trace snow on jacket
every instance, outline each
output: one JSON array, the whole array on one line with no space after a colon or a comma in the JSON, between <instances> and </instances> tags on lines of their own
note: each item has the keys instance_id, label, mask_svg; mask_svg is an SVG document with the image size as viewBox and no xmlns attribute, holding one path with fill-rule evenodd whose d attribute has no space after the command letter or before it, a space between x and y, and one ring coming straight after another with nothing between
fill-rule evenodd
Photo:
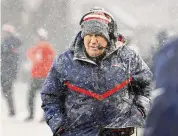
<instances>
[{"instance_id":1,"label":"snow on jacket","mask_svg":"<svg viewBox=\"0 0 178 136\"><path fill-rule=\"evenodd\" d=\"M42 102L42 107L45 113L46 121L55 135L57 135L59 128L63 127L65 132L61 136L97 136L99 129L104 127L113 128L123 128L133 126L143 127L144 123L144 118L138 108L143 106L143 111L146 115L150 106L149 95L151 90L150 85L152 78L152 74L148 67L136 53L125 46L116 48L114 45L110 46L100 65L98 65L94 62L86 57L83 50L84 50L83 39L81 38L79 33L70 49L63 53L57 56L49 73L44 84L41 92ZM103 99L97 99L82 93L76 91L76 87L87 90L87 91L101 95L105 93L127 80L132 75L132 82L128 84L114 93ZM69 87L67 84L73 85L73 88ZM132 87L129 85L132 84Z\"/></svg>"},{"instance_id":2,"label":"snow on jacket","mask_svg":"<svg viewBox=\"0 0 178 136\"><path fill-rule=\"evenodd\" d=\"M35 46L28 49L27 52L27 56L30 61L32 65L31 70L31 76L34 78L46 78L47 75L50 69L55 56L55 52L54 50L49 43L50 42L44 41L39 41Z\"/></svg>"}]
</instances>

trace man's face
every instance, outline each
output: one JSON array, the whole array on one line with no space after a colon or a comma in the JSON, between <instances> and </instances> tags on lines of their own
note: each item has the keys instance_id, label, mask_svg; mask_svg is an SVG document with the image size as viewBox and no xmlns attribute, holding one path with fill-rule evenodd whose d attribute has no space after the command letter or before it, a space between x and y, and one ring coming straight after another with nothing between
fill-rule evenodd
<instances>
[{"instance_id":1,"label":"man's face","mask_svg":"<svg viewBox=\"0 0 178 136\"><path fill-rule=\"evenodd\" d=\"M91 57L95 57L99 56L104 53L105 48L107 47L107 43L106 39L102 36L93 34L89 34L85 36L84 39L84 44L87 54ZM103 49L99 50L98 47L100 46L104 47Z\"/></svg>"}]
</instances>

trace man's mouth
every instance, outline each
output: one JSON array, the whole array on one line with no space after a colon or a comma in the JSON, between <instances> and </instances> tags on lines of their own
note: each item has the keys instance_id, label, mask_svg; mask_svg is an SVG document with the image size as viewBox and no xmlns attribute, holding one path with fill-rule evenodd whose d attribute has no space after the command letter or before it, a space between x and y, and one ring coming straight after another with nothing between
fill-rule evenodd
<instances>
[{"instance_id":1,"label":"man's mouth","mask_svg":"<svg viewBox=\"0 0 178 136\"><path fill-rule=\"evenodd\" d=\"M90 46L90 48L97 49L97 47L95 46Z\"/></svg>"},{"instance_id":2,"label":"man's mouth","mask_svg":"<svg viewBox=\"0 0 178 136\"><path fill-rule=\"evenodd\" d=\"M97 45L93 45L89 46L89 48L96 49L98 49Z\"/></svg>"}]
</instances>

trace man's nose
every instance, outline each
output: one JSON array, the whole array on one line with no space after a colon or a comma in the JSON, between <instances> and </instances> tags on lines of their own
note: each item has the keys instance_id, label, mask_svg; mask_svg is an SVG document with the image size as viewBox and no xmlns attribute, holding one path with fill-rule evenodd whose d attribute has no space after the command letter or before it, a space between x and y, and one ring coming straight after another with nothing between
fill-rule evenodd
<instances>
[{"instance_id":1,"label":"man's nose","mask_svg":"<svg viewBox=\"0 0 178 136\"><path fill-rule=\"evenodd\" d=\"M91 42L92 44L96 44L98 42L96 36L92 36L91 38Z\"/></svg>"}]
</instances>

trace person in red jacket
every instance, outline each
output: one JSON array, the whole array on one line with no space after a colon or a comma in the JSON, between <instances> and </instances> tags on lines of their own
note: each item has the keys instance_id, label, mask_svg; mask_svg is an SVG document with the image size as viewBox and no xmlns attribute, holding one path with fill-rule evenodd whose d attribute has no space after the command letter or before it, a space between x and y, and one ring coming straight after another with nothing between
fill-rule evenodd
<instances>
[{"instance_id":1,"label":"person in red jacket","mask_svg":"<svg viewBox=\"0 0 178 136\"><path fill-rule=\"evenodd\" d=\"M27 57L31 64L30 74L31 76L31 80L28 92L29 92L28 97L28 106L29 114L27 118L24 120L27 121L32 120L34 117L34 100L38 89L39 90L40 90L47 75L49 70L50 70L53 60L55 56L55 51L47 40L47 32L43 29L42 28L37 31L38 37L37 44L27 50Z\"/></svg>"}]
</instances>

